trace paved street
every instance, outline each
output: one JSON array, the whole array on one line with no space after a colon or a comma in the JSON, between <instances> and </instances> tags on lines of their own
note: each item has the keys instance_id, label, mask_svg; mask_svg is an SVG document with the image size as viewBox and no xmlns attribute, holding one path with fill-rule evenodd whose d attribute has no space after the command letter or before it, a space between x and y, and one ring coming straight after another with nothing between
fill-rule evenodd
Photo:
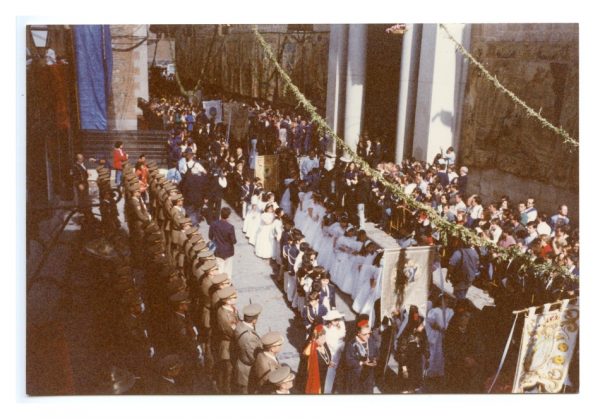
<instances>
[{"instance_id":1,"label":"paved street","mask_svg":"<svg viewBox=\"0 0 600 419\"><path fill-rule=\"evenodd\" d=\"M293 370L297 370L299 362L299 352L304 342L305 333L302 323L288 304L282 292L281 287L274 278L275 271L271 266L269 262L255 256L253 246L249 244L242 231L242 220L234 210L229 220L235 226L237 242L235 250L233 269L233 282L238 292L238 306L240 310L251 301L263 305L263 311L256 327L260 335L270 331L278 331L284 333L286 340L282 351L279 356L280 361L289 365ZM345 295L338 299L338 310L346 315L346 320L353 321L355 316L349 307L349 301ZM199 226L203 236L208 237L208 225L204 222ZM228 206L224 201L223 206Z\"/></svg>"}]
</instances>

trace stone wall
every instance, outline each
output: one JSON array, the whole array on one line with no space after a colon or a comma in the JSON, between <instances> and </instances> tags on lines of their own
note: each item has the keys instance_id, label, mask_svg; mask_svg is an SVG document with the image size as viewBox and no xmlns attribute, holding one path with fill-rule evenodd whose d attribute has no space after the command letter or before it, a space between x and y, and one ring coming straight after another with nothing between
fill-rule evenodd
<instances>
[{"instance_id":1,"label":"stone wall","mask_svg":"<svg viewBox=\"0 0 600 419\"><path fill-rule=\"evenodd\" d=\"M186 89L192 89L199 79L204 86L211 86L223 91L249 97L253 97L292 104L296 104L290 93L285 91L281 80L252 33L252 25L231 25L228 35L215 35L214 25L186 25L176 30L175 39L177 40L176 59L179 75ZM287 25L259 25L259 30L271 46L279 61L299 88L317 107L324 109L327 87L327 72L329 35L327 25L315 25L314 32L298 33L287 33Z\"/></svg>"},{"instance_id":2,"label":"stone wall","mask_svg":"<svg viewBox=\"0 0 600 419\"><path fill-rule=\"evenodd\" d=\"M460 162L470 167L471 183L475 190L496 200L505 192L514 200L523 199L530 195L536 198L543 210L553 212L558 204L566 202L575 213L578 206L579 163L578 152L570 152L557 135L541 126L539 122L527 117L513 102L470 66L464 102L461 139L459 149ZM578 24L486 24L472 26L471 51L478 60L507 87L534 109L541 110L541 114L554 125L561 126L575 138L579 138L578 65Z\"/></svg>"},{"instance_id":3,"label":"stone wall","mask_svg":"<svg viewBox=\"0 0 600 419\"><path fill-rule=\"evenodd\" d=\"M147 25L111 25L111 34L113 45L113 65L111 94L109 105L109 130L137 130L137 117L143 113L137 106L138 97L148 98L148 49L146 41L138 47L129 51L119 51L114 49L127 49L135 45L148 34Z\"/></svg>"}]
</instances>

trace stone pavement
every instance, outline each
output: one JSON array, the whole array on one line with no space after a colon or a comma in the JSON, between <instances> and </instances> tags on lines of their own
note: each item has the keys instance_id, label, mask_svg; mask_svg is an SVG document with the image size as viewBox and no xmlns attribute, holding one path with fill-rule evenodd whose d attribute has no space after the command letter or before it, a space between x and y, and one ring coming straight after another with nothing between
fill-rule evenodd
<instances>
[{"instance_id":1,"label":"stone pavement","mask_svg":"<svg viewBox=\"0 0 600 419\"><path fill-rule=\"evenodd\" d=\"M299 354L305 341L305 334L303 325L300 318L296 318L295 313L288 304L282 292L282 284L279 284L275 278L276 268L272 267L269 261L262 259L254 255L254 247L250 245L242 232L242 219L233 209L229 220L235 228L237 242L235 249L233 268L233 283L238 292L238 306L240 310L251 301L263 305L263 311L258 321L257 328L259 335L272 331L282 332L286 337L286 341L281 352L278 357L280 362L288 364L293 370L297 371L300 359ZM348 322L354 322L355 314L350 310L351 302L346 295L338 295L338 310L343 313ZM208 237L208 225L204 222L199 226L203 236ZM223 207L230 206L223 200ZM347 330L351 330L348 324Z\"/></svg>"}]
</instances>

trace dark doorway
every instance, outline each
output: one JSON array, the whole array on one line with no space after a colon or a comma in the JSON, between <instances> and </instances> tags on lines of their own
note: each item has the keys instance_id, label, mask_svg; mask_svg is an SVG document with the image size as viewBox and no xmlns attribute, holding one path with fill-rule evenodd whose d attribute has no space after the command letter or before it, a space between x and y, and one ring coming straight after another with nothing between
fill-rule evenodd
<instances>
[{"instance_id":1,"label":"dark doorway","mask_svg":"<svg viewBox=\"0 0 600 419\"><path fill-rule=\"evenodd\" d=\"M388 156L394 156L397 121L402 36L385 33L387 28L393 24L368 25L365 101L364 106L364 131L373 141L377 136L381 141Z\"/></svg>"}]
</instances>

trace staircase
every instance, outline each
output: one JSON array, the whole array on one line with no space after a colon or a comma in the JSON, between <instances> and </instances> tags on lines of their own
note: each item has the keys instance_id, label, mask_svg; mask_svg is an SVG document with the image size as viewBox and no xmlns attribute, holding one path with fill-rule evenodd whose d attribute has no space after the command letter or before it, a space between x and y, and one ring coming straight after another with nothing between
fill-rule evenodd
<instances>
[{"instance_id":1,"label":"staircase","mask_svg":"<svg viewBox=\"0 0 600 419\"><path fill-rule=\"evenodd\" d=\"M135 163L140 154L145 154L147 159L155 161L160 167L166 167L167 160L166 149L166 144L168 137L168 131L106 131L87 130L79 132L79 139L81 143L82 152L86 158L91 157L98 159L105 158L112 167L112 152L115 142L122 141L124 150L129 156L131 162Z\"/></svg>"}]
</instances>

